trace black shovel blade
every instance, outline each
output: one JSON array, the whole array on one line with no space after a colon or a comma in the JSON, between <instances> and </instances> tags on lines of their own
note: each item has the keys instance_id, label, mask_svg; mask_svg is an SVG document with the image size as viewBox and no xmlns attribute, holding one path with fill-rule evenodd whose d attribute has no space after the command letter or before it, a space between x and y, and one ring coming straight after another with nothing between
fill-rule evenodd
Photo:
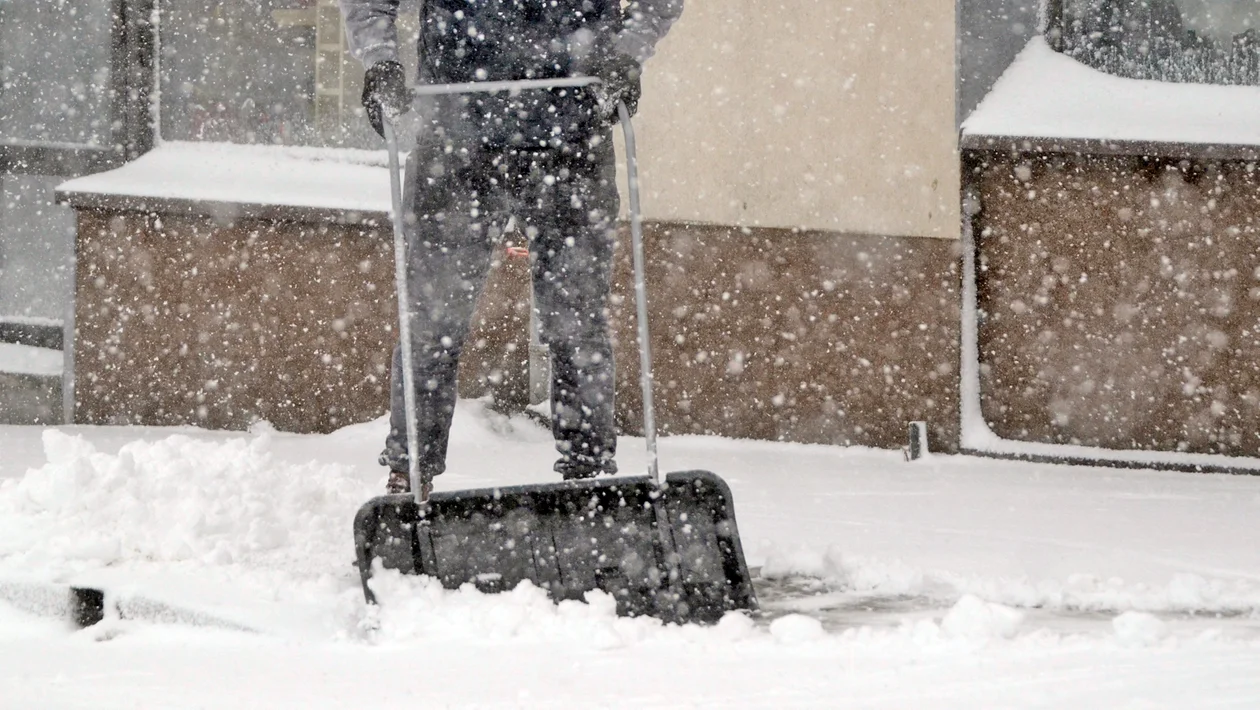
<instances>
[{"instance_id":1,"label":"black shovel blade","mask_svg":"<svg viewBox=\"0 0 1260 710\"><path fill-rule=\"evenodd\" d=\"M546 590L554 600L581 599L587 591L599 589L614 596L619 615L646 615L672 622L713 623L729 610L756 610L756 601L738 534L730 489L719 476L703 471L670 473L661 487L646 477L611 478L437 493L422 507L409 495L380 496L364 504L354 521L357 558L367 602L376 603L369 583L373 561L406 574L430 575L452 590L470 582L484 591L510 590L525 579Z\"/></svg>"}]
</instances>

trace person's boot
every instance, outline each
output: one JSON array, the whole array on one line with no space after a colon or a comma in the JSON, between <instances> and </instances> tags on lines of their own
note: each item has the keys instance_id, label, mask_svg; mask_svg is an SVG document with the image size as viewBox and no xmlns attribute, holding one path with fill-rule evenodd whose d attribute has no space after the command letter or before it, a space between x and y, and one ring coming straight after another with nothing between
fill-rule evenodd
<instances>
[{"instance_id":1,"label":"person's boot","mask_svg":"<svg viewBox=\"0 0 1260 710\"><path fill-rule=\"evenodd\" d=\"M408 471L399 471L391 470L386 485L386 493L392 495L411 493L410 476ZM424 483L421 499L427 501L433 489L432 478L428 478Z\"/></svg>"},{"instance_id":2,"label":"person's boot","mask_svg":"<svg viewBox=\"0 0 1260 710\"><path fill-rule=\"evenodd\" d=\"M404 494L411 492L410 474L408 470L408 463L405 457L392 456L387 449L380 454L378 461L381 465L389 467L389 473L386 485L386 493L390 495ZM432 490L432 476L425 477L422 472L422 478L426 480L422 500L427 500Z\"/></svg>"},{"instance_id":3,"label":"person's boot","mask_svg":"<svg viewBox=\"0 0 1260 710\"><path fill-rule=\"evenodd\" d=\"M615 475L618 470L616 462L612 459L599 458L579 455L561 457L554 465L553 470L561 474L564 480L579 480L593 478L601 474Z\"/></svg>"},{"instance_id":4,"label":"person's boot","mask_svg":"<svg viewBox=\"0 0 1260 710\"><path fill-rule=\"evenodd\" d=\"M410 477L408 471L390 470L386 486L386 492L391 495L409 493L410 491Z\"/></svg>"}]
</instances>

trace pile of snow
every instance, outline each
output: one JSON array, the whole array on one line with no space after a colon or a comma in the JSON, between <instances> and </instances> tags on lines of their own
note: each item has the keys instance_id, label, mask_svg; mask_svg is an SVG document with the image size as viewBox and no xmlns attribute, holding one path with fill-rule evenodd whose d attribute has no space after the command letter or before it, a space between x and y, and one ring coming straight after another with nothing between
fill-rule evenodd
<instances>
[{"instance_id":1,"label":"pile of snow","mask_svg":"<svg viewBox=\"0 0 1260 710\"><path fill-rule=\"evenodd\" d=\"M372 588L380 604L377 608L364 609L360 598L347 594L345 602L359 634L378 642L420 641L428 643L473 639L501 642L524 639L532 641L559 641L597 650L621 647L661 633L664 624L652 618L623 618L616 615L614 598L599 591L587 593L585 602L567 601L555 604L543 589L526 582L509 591L486 595L469 584L458 590L447 590L433 578L404 576L394 571L377 569L373 575Z\"/></svg>"},{"instance_id":2,"label":"pile of snow","mask_svg":"<svg viewBox=\"0 0 1260 710\"><path fill-rule=\"evenodd\" d=\"M587 592L584 602L568 601L553 604L544 590L525 581L512 591L486 595L469 584L458 590L446 590L434 579L403 576L391 570L376 570L371 584L381 606L364 610L349 594L343 601L349 618L354 621L351 636L379 643L410 643L441 644L473 639L494 644L557 642L571 648L601 651L630 647L650 642L680 643L716 648L735 642L765 645L841 644L845 638L828 633L818 619L798 613L775 618L767 627L760 627L744 612L729 612L716 624L710 627L669 625L648 617L618 617L614 597L599 591Z\"/></svg>"},{"instance_id":3,"label":"pile of snow","mask_svg":"<svg viewBox=\"0 0 1260 710\"><path fill-rule=\"evenodd\" d=\"M132 562L194 562L208 566L239 563L310 571L354 556L348 526L357 507L369 496L365 486L342 465L286 464L268 455L269 435L210 442L178 435L154 442L138 441L124 445L116 455L98 452L89 440L50 429L42 434L47 463L18 480L0 483L0 559L28 570L46 566L72 569Z\"/></svg>"}]
</instances>

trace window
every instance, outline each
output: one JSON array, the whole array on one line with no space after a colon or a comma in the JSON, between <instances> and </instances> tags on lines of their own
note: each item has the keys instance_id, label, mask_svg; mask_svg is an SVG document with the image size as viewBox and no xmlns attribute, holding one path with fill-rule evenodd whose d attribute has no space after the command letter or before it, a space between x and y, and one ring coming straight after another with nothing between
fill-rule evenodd
<instances>
[{"instance_id":1,"label":"window","mask_svg":"<svg viewBox=\"0 0 1260 710\"><path fill-rule=\"evenodd\" d=\"M0 324L11 318L60 321L70 307L74 217L70 209L55 204L53 190L64 178L108 167L143 149L147 91L128 91L122 83L130 78L131 40L141 35L132 17L144 17L149 8L136 0L105 2L101 0L0 0Z\"/></svg>"},{"instance_id":2,"label":"window","mask_svg":"<svg viewBox=\"0 0 1260 710\"><path fill-rule=\"evenodd\" d=\"M111 27L114 13L110 3L90 0L0 0L0 141L29 144L105 145L111 140L110 109Z\"/></svg>"},{"instance_id":3,"label":"window","mask_svg":"<svg viewBox=\"0 0 1260 710\"><path fill-rule=\"evenodd\" d=\"M338 0L163 0L160 23L161 135L164 140L180 140L370 148L380 145L363 116L359 100L363 70L346 50Z\"/></svg>"},{"instance_id":4,"label":"window","mask_svg":"<svg viewBox=\"0 0 1260 710\"><path fill-rule=\"evenodd\" d=\"M1246 85L1260 85L1260 18L1256 0L1062 0L1059 36L1062 51L1095 68L1124 77L1165 81Z\"/></svg>"},{"instance_id":5,"label":"window","mask_svg":"<svg viewBox=\"0 0 1260 710\"><path fill-rule=\"evenodd\" d=\"M0 176L0 321L11 318L59 321L65 316L71 298L75 218L72 210L54 204L53 190L64 178L27 175Z\"/></svg>"}]
</instances>

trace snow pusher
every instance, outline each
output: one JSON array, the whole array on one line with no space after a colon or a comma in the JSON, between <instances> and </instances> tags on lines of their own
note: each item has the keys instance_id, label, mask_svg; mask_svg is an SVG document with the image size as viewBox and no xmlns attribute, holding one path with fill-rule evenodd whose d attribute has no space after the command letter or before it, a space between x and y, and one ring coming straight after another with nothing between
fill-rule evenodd
<instances>
[{"instance_id":1,"label":"snow pusher","mask_svg":"<svg viewBox=\"0 0 1260 710\"><path fill-rule=\"evenodd\" d=\"M367 603L376 603L370 582L374 564L406 574L429 575L451 590L469 583L484 591L507 590L526 580L546 590L553 600L582 599L587 591L602 590L615 598L618 614L653 616L669 622L713 623L729 610L756 610L757 603L738 534L730 489L718 475L704 471L672 472L662 480L658 469L635 142L628 109L621 103L617 108L625 137L648 472L645 476L603 478L431 494L411 456L411 494L378 496L360 507L354 522L357 562ZM392 123L385 120L385 137L389 156L402 360L411 363L403 210L397 139ZM566 79L420 86L418 94L529 90L594 85L595 78ZM414 395L409 367L403 367L408 449L418 451Z\"/></svg>"}]
</instances>

